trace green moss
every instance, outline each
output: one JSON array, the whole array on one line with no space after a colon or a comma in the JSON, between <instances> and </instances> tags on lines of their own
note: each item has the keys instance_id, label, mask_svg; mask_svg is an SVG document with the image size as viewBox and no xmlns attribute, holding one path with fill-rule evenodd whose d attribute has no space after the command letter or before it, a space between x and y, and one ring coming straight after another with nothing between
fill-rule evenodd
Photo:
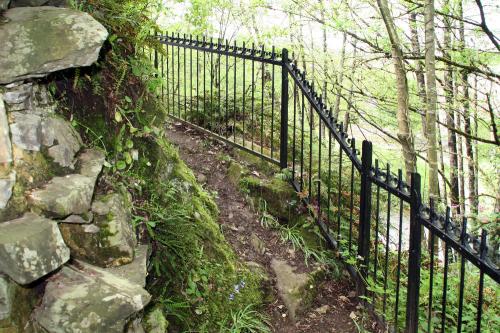
<instances>
[{"instance_id":1,"label":"green moss","mask_svg":"<svg viewBox=\"0 0 500 333\"><path fill-rule=\"evenodd\" d=\"M58 170L56 166L49 161L41 152L30 152L22 151L22 158L15 163L16 177L16 182L13 188L13 192L6 208L0 211L0 221L6 221L20 217L27 208L27 203L25 195L25 192L41 186L50 180L55 175Z\"/></svg>"},{"instance_id":2,"label":"green moss","mask_svg":"<svg viewBox=\"0 0 500 333\"><path fill-rule=\"evenodd\" d=\"M254 176L248 176L241 178L240 183L241 189L252 197L265 201L267 210L274 216L283 221L292 221L297 215L296 213L297 205L299 201L296 193L288 182L277 178L265 179L258 178Z\"/></svg>"}]
</instances>

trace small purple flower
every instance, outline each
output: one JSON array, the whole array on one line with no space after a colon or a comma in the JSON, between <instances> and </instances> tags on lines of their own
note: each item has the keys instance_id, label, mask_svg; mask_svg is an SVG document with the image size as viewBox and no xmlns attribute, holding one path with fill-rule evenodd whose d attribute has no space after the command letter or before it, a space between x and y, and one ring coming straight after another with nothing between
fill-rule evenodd
<instances>
[{"instance_id":1,"label":"small purple flower","mask_svg":"<svg viewBox=\"0 0 500 333\"><path fill-rule=\"evenodd\" d=\"M232 301L234 300L235 296L232 292L229 296L229 300Z\"/></svg>"}]
</instances>

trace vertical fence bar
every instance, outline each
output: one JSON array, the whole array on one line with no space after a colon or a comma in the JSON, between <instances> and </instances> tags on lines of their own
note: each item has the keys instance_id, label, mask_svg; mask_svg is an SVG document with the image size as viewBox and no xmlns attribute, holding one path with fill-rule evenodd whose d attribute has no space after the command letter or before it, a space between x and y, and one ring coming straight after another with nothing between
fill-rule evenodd
<instances>
[{"instance_id":1,"label":"vertical fence bar","mask_svg":"<svg viewBox=\"0 0 500 333\"><path fill-rule=\"evenodd\" d=\"M420 175L414 172L411 176L411 184L410 217L410 230L408 274L407 300L406 319L406 331L409 333L414 333L418 332L418 319L420 275L421 253L421 248L422 228L419 220L419 216L421 204L421 182Z\"/></svg>"},{"instance_id":2,"label":"vertical fence bar","mask_svg":"<svg viewBox=\"0 0 500 333\"><path fill-rule=\"evenodd\" d=\"M371 211L371 188L372 186L370 174L372 166L372 143L365 140L362 144L362 160L361 177L360 200L359 228L358 237L358 255L361 261L360 269L359 271L361 276L358 278L357 287L358 295L365 295L367 290L366 289L365 281L368 275L369 254L370 248L370 233Z\"/></svg>"},{"instance_id":3,"label":"vertical fence bar","mask_svg":"<svg viewBox=\"0 0 500 333\"><path fill-rule=\"evenodd\" d=\"M289 82L288 77L288 70L286 66L288 62L288 51L285 47L282 51L282 74L281 97L281 115L280 138L280 167L283 169L287 168L288 150L288 85Z\"/></svg>"}]
</instances>

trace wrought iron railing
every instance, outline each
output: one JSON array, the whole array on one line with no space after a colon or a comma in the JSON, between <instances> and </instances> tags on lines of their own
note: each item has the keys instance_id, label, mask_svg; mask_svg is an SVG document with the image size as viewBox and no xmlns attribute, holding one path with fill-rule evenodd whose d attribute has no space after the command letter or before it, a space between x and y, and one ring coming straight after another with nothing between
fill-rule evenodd
<instances>
[{"instance_id":1,"label":"wrought iron railing","mask_svg":"<svg viewBox=\"0 0 500 333\"><path fill-rule=\"evenodd\" d=\"M162 50L151 51L150 56L163 83L159 93L170 116L289 170L291 183L307 204L327 242L338 252L357 282L357 291L369 308L381 319L390 331L461 332L499 331L498 308L500 273L498 262L498 249L489 249L485 230L479 238L467 232L467 219L457 223L451 219L449 207L442 214L431 201L428 207L422 203L420 174L411 174L411 184L404 183L401 169L395 176L388 165L382 168L377 160L373 161L372 144L363 140L361 154L354 138L350 138L321 97L294 61L289 59L287 50L267 52L263 46L259 49L225 41L166 35L155 36L162 46Z\"/></svg>"}]
</instances>

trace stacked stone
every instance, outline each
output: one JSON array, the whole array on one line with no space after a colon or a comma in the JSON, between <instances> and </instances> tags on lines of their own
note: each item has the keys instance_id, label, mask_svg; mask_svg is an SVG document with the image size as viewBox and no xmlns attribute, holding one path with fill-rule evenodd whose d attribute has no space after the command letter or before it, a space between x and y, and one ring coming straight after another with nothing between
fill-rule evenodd
<instances>
[{"instance_id":1,"label":"stacked stone","mask_svg":"<svg viewBox=\"0 0 500 333\"><path fill-rule=\"evenodd\" d=\"M148 246L138 246L131 224L130 200L126 194L117 193L97 194L96 186L105 161L104 153L96 149L85 149L80 136L68 120L57 113L57 106L45 85L36 80L53 72L73 67L87 66L95 62L108 33L104 27L87 14L63 8L47 7L12 8L21 5L41 5L49 1L0 1L0 11L10 7L3 15L7 23L0 23L0 133L0 332L123 332L130 321L134 331L141 330L137 315L150 301L150 295L144 290L148 252Z\"/></svg>"}]
</instances>

